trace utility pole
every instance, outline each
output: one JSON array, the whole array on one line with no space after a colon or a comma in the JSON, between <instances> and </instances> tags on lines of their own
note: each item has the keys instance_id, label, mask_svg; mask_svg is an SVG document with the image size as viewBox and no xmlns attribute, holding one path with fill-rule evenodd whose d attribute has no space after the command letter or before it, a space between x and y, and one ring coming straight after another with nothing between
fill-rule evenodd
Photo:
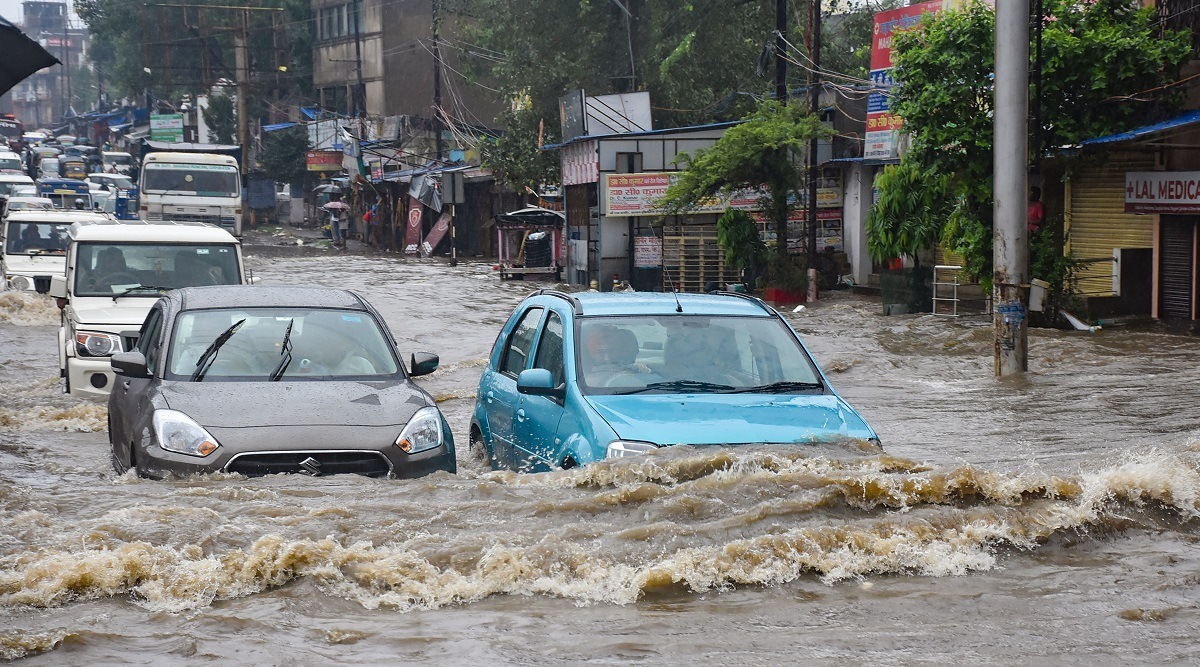
<instances>
[{"instance_id":1,"label":"utility pole","mask_svg":"<svg viewBox=\"0 0 1200 667\"><path fill-rule=\"evenodd\" d=\"M809 167L807 233L807 267L808 283L807 298L810 302L818 300L818 274L816 266L817 256L817 195L819 175L818 155L819 143L817 136L810 138L809 155ZM821 0L810 0L810 22L812 34L811 41L811 57L813 68L809 90L810 103L813 116L820 119L820 97L821 81L820 70L821 24Z\"/></svg>"},{"instance_id":2,"label":"utility pole","mask_svg":"<svg viewBox=\"0 0 1200 667\"><path fill-rule=\"evenodd\" d=\"M786 105L788 100L788 92L786 82L786 74L787 64L785 57L787 22L787 0L776 0L776 16L775 69L775 97L781 103ZM785 242L785 238L778 241Z\"/></svg>"},{"instance_id":3,"label":"utility pole","mask_svg":"<svg viewBox=\"0 0 1200 667\"><path fill-rule=\"evenodd\" d=\"M995 360L995 376L1007 376L1027 371L1028 244L1027 231L1028 128L1029 0L1006 0L996 3L994 133L994 269L993 284Z\"/></svg>"},{"instance_id":4,"label":"utility pole","mask_svg":"<svg viewBox=\"0 0 1200 667\"><path fill-rule=\"evenodd\" d=\"M436 160L442 163L444 150L443 141L443 131L441 91L442 63L440 53L440 34L439 0L432 0L432 15L434 70L433 105L434 120L433 125L435 136Z\"/></svg>"},{"instance_id":5,"label":"utility pole","mask_svg":"<svg viewBox=\"0 0 1200 667\"><path fill-rule=\"evenodd\" d=\"M249 144L248 109L248 54L247 49L248 35L248 11L242 10L240 30L234 34L235 52L235 68L237 91L237 105L236 109L237 131L237 140L243 151L243 169L248 170Z\"/></svg>"},{"instance_id":6,"label":"utility pole","mask_svg":"<svg viewBox=\"0 0 1200 667\"><path fill-rule=\"evenodd\" d=\"M355 0L354 4L355 18L354 34L355 38L355 57L357 86L352 97L354 107L353 114L357 119L356 132L361 138L362 134L361 120L365 114L365 86L363 76L363 71L361 51L361 32L362 10L361 0Z\"/></svg>"},{"instance_id":7,"label":"utility pole","mask_svg":"<svg viewBox=\"0 0 1200 667\"><path fill-rule=\"evenodd\" d=\"M68 23L69 11L68 6L64 3L62 48L63 56L62 60L65 74L65 87L63 91L63 117L66 117L70 110L71 104L70 60Z\"/></svg>"}]
</instances>

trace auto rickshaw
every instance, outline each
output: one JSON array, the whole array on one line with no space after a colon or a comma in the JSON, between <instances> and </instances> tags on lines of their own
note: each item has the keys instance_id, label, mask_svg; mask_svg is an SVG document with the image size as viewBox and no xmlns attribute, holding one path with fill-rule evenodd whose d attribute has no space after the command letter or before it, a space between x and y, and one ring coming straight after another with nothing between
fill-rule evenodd
<instances>
[{"instance_id":1,"label":"auto rickshaw","mask_svg":"<svg viewBox=\"0 0 1200 667\"><path fill-rule=\"evenodd\" d=\"M70 156L62 159L61 164L61 175L65 178L85 180L88 173L87 161L80 157Z\"/></svg>"}]
</instances>

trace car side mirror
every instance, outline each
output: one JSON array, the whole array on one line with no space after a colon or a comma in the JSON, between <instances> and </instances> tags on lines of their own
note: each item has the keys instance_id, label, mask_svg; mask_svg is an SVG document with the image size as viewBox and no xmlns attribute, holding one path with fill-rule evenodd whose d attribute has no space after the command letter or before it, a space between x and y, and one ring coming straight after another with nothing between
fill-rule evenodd
<instances>
[{"instance_id":1,"label":"car side mirror","mask_svg":"<svg viewBox=\"0 0 1200 667\"><path fill-rule=\"evenodd\" d=\"M434 354L420 352L411 354L410 376L418 376L427 375L437 370L439 363L439 356Z\"/></svg>"},{"instance_id":2,"label":"car side mirror","mask_svg":"<svg viewBox=\"0 0 1200 667\"><path fill-rule=\"evenodd\" d=\"M112 369L115 374L131 378L150 378L151 374L147 366L146 359L142 352L138 351L117 353L111 357L111 363Z\"/></svg>"},{"instance_id":3,"label":"car side mirror","mask_svg":"<svg viewBox=\"0 0 1200 667\"><path fill-rule=\"evenodd\" d=\"M61 298L67 298L66 280L65 276L56 276L51 277L49 293L52 297Z\"/></svg>"},{"instance_id":4,"label":"car side mirror","mask_svg":"<svg viewBox=\"0 0 1200 667\"><path fill-rule=\"evenodd\" d=\"M517 391L524 394L546 396L560 399L565 397L566 391L564 384L555 385L552 373L546 369L535 368L522 371L517 377Z\"/></svg>"}]
</instances>

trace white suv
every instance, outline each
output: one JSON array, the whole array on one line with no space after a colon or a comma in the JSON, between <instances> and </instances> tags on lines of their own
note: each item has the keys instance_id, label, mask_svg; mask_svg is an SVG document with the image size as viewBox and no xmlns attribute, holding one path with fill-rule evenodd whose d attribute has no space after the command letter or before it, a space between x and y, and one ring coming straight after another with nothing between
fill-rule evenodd
<instances>
[{"instance_id":1,"label":"white suv","mask_svg":"<svg viewBox=\"0 0 1200 667\"><path fill-rule=\"evenodd\" d=\"M75 395L104 397L110 392L113 381L110 355L133 349L137 332L154 303L167 290L189 286L247 283L239 241L222 228L202 223L162 221L111 221L76 223L70 227L65 276L51 278L50 294L60 299L62 322L59 333L59 361L65 392Z\"/></svg>"}]
</instances>

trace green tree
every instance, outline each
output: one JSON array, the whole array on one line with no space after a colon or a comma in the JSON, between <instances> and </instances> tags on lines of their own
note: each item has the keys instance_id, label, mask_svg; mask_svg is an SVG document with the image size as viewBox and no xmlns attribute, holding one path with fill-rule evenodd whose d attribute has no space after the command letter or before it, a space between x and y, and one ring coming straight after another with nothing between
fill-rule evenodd
<instances>
[{"instance_id":1,"label":"green tree","mask_svg":"<svg viewBox=\"0 0 1200 667\"><path fill-rule=\"evenodd\" d=\"M894 258L910 256L919 264L919 253L932 247L942 236L944 227L954 208L954 201L948 191L948 178L931 174L912 161L905 159L900 164L887 166L876 176L875 185L879 193L879 199L871 209L866 222L868 250L872 258L881 262Z\"/></svg>"},{"instance_id":2,"label":"green tree","mask_svg":"<svg viewBox=\"0 0 1200 667\"><path fill-rule=\"evenodd\" d=\"M946 222L942 243L965 257L968 274L990 283L992 258L992 181L994 34L994 8L977 1L963 8L927 15L919 27L895 34L893 45L898 89L894 89L892 109L905 119L905 129L912 137L912 148L904 159L928 174L943 174L956 203ZM1144 123L1176 108L1180 97L1170 88L1149 98L1141 91L1156 90L1173 80L1190 51L1188 33L1162 30L1152 9L1142 9L1136 0L1096 0L1084 3L1068 0L1045 0L1046 18L1043 27L1043 135L1048 146L1068 144Z\"/></svg>"},{"instance_id":3,"label":"green tree","mask_svg":"<svg viewBox=\"0 0 1200 667\"><path fill-rule=\"evenodd\" d=\"M502 184L517 192L523 192L526 186L537 190L542 184L555 183L559 181L559 162L555 153L538 149L537 138L541 135L545 144L556 140L557 132L551 127L549 137L545 136L545 128L538 128L539 120L527 108L509 112L502 116L503 124L512 129L495 137L485 139L481 145L481 165L492 171Z\"/></svg>"},{"instance_id":4,"label":"green tree","mask_svg":"<svg viewBox=\"0 0 1200 667\"><path fill-rule=\"evenodd\" d=\"M772 100L766 100L740 124L729 128L709 149L700 149L693 155L682 154L680 158L686 166L676 183L669 187L662 201L663 206L674 212L685 211L699 202L718 193L747 188L765 188L764 209L776 232L776 259L781 260L787 257L787 232L789 201L805 173L801 156L812 138L829 136L833 132L820 123L819 119L800 106L781 104Z\"/></svg>"},{"instance_id":5,"label":"green tree","mask_svg":"<svg viewBox=\"0 0 1200 667\"><path fill-rule=\"evenodd\" d=\"M235 141L236 122L232 97L222 94L213 94L208 97L208 106L202 111L205 122L213 136L215 142L221 144L231 144Z\"/></svg>"},{"instance_id":6,"label":"green tree","mask_svg":"<svg viewBox=\"0 0 1200 667\"><path fill-rule=\"evenodd\" d=\"M267 174L276 182L287 183L296 182L304 176L306 168L305 154L308 149L308 132L304 126L298 126L273 132L265 145L262 158L262 165Z\"/></svg>"}]
</instances>

